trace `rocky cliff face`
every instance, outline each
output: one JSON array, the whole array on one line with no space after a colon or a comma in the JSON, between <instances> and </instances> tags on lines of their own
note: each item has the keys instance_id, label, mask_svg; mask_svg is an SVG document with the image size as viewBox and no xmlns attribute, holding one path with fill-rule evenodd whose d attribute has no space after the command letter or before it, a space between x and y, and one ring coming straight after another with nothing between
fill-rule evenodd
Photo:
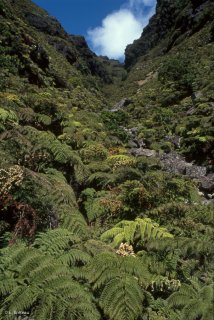
<instances>
[{"instance_id":1,"label":"rocky cliff face","mask_svg":"<svg viewBox=\"0 0 214 320\"><path fill-rule=\"evenodd\" d=\"M176 1L168 0L157 0L156 14L150 19L149 25L144 30L140 38L134 41L134 43L127 46L125 53L125 64L126 68L130 68L131 65L135 64L139 57L149 52L149 50L162 43L161 47L158 54L162 54L170 50L175 45L181 42L184 38L189 36L201 29L208 21L212 21L214 17L214 4L209 0L197 0L199 1L181 0Z\"/></svg>"}]
</instances>

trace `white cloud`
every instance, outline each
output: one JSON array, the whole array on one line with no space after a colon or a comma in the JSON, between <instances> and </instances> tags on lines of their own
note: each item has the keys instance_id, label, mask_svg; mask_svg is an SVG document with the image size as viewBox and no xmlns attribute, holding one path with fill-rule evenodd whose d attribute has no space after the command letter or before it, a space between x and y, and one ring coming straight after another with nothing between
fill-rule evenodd
<instances>
[{"instance_id":1,"label":"white cloud","mask_svg":"<svg viewBox=\"0 0 214 320\"><path fill-rule=\"evenodd\" d=\"M124 51L127 45L133 42L134 40L139 38L141 34L143 29L147 24L149 19L154 12L156 0L127 0L121 8L117 11L113 12L105 17L102 22L102 26L96 28L88 31L88 40L91 45L93 50L99 55L105 55L111 58L122 59L124 56Z\"/></svg>"},{"instance_id":2,"label":"white cloud","mask_svg":"<svg viewBox=\"0 0 214 320\"><path fill-rule=\"evenodd\" d=\"M111 58L120 58L124 55L124 50L127 44L132 42L132 41L140 36L142 31L142 26L140 22L136 19L132 12L126 9L122 9L109 15L104 19L102 23L102 27L98 27L88 32L90 38L92 42L94 48L97 53L102 55L106 55Z\"/></svg>"}]
</instances>

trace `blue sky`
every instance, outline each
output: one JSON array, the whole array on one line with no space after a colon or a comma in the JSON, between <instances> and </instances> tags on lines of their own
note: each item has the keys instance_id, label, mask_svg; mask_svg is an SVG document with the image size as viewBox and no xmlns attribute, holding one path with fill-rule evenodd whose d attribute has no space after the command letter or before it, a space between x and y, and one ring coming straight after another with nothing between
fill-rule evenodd
<instances>
[{"instance_id":1,"label":"blue sky","mask_svg":"<svg viewBox=\"0 0 214 320\"><path fill-rule=\"evenodd\" d=\"M107 55L108 57L122 60L124 56L124 51L127 44L131 43L136 39L140 37L142 31L155 9L156 0L32 0L37 4L48 11L51 15L56 17L60 22L68 33L81 35L85 36L91 49L99 55Z\"/></svg>"}]
</instances>

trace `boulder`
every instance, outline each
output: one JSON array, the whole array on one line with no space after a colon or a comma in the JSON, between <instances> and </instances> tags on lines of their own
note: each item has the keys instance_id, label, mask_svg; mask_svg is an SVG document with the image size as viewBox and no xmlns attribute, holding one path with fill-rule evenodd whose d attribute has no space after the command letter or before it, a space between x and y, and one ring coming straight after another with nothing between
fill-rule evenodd
<instances>
[{"instance_id":1,"label":"boulder","mask_svg":"<svg viewBox=\"0 0 214 320\"><path fill-rule=\"evenodd\" d=\"M190 177L191 178L197 178L195 179L200 178L206 176L207 171L206 167L193 165L191 166L187 166L186 169L186 175Z\"/></svg>"},{"instance_id":2,"label":"boulder","mask_svg":"<svg viewBox=\"0 0 214 320\"><path fill-rule=\"evenodd\" d=\"M133 148L131 149L130 150L130 154L131 154L137 157L139 156L152 157L156 157L157 154L155 150L146 149L142 148L136 148L138 149Z\"/></svg>"},{"instance_id":3,"label":"boulder","mask_svg":"<svg viewBox=\"0 0 214 320\"><path fill-rule=\"evenodd\" d=\"M200 179L200 189L208 193L212 194L212 193L214 190L214 173L212 173Z\"/></svg>"},{"instance_id":4,"label":"boulder","mask_svg":"<svg viewBox=\"0 0 214 320\"><path fill-rule=\"evenodd\" d=\"M126 98L125 98L121 100L116 104L114 106L111 110L113 112L119 111L120 110L127 106L131 103L131 100Z\"/></svg>"},{"instance_id":5,"label":"boulder","mask_svg":"<svg viewBox=\"0 0 214 320\"><path fill-rule=\"evenodd\" d=\"M164 170L171 173L181 174L185 174L187 165L191 166L191 164L187 164L183 158L177 154L175 153L169 153L167 154L165 153L160 156L160 158L161 162L163 170Z\"/></svg>"}]
</instances>

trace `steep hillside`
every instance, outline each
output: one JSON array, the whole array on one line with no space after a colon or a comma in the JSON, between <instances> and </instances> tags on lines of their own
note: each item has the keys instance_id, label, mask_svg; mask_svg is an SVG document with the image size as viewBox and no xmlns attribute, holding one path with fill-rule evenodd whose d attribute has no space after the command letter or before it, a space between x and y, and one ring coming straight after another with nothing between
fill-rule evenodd
<instances>
[{"instance_id":1,"label":"steep hillside","mask_svg":"<svg viewBox=\"0 0 214 320\"><path fill-rule=\"evenodd\" d=\"M211 0L179 0L175 1L167 0L159 0L157 3L156 14L151 19L148 26L144 30L141 37L132 44L127 46L125 54L126 54L125 65L128 68L136 62L139 57L148 53L153 48L161 44L158 54L160 55L166 53L174 46L180 43L187 37L192 35L203 28L209 21L213 21L213 12L214 6Z\"/></svg>"},{"instance_id":2,"label":"steep hillside","mask_svg":"<svg viewBox=\"0 0 214 320\"><path fill-rule=\"evenodd\" d=\"M67 34L58 21L28 0L0 0L0 248L0 319L72 320L210 320L213 306L213 212L214 175L213 170L214 122L214 46L213 1L158 1L157 12L140 38L126 49L126 70L119 62L103 57L97 57L88 47L84 37Z\"/></svg>"}]
</instances>

